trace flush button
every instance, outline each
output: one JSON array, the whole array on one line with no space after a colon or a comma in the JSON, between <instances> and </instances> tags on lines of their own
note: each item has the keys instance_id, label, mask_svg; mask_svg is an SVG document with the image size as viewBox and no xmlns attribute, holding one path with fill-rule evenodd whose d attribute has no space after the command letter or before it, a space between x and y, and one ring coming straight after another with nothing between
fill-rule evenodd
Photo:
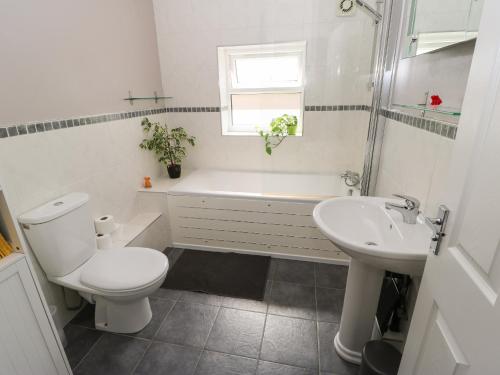
<instances>
[{"instance_id":1,"label":"flush button","mask_svg":"<svg viewBox=\"0 0 500 375\"><path fill-rule=\"evenodd\" d=\"M60 201L56 202L52 205L56 206L60 206L64 204L64 202Z\"/></svg>"}]
</instances>

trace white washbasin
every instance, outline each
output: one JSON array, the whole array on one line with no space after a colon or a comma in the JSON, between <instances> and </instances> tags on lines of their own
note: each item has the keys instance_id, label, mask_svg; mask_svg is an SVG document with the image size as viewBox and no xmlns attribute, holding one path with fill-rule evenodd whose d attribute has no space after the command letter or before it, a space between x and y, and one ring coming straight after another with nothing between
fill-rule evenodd
<instances>
[{"instance_id":1,"label":"white washbasin","mask_svg":"<svg viewBox=\"0 0 500 375\"><path fill-rule=\"evenodd\" d=\"M400 201L391 199L374 197L344 197L331 199L322 202L315 207L313 214L314 220L322 232L335 244L352 257L376 267L390 271L414 275L421 275L430 246L432 234L431 230L425 223L423 216L419 216L416 224L405 224L399 212L385 208L385 202L400 203Z\"/></svg>"},{"instance_id":2,"label":"white washbasin","mask_svg":"<svg viewBox=\"0 0 500 375\"><path fill-rule=\"evenodd\" d=\"M340 327L334 341L335 348L340 357L350 362L360 364L363 345L371 339L382 284L385 274L385 270L412 275L421 275L425 265L426 258L430 250L432 231L426 224L423 216L418 216L416 224L407 224L403 222L402 214L394 210L385 209L385 203L403 203L393 199L370 197L342 197L323 201L314 208L313 217L315 222L324 235L351 257L341 320Z\"/></svg>"}]
</instances>

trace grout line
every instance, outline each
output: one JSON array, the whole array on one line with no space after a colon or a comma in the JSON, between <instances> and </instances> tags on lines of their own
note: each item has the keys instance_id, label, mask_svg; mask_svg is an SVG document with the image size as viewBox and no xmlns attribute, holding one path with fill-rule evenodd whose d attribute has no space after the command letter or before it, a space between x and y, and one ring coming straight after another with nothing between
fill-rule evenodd
<instances>
[{"instance_id":1,"label":"grout line","mask_svg":"<svg viewBox=\"0 0 500 375\"><path fill-rule=\"evenodd\" d=\"M264 324L262 332L262 336L260 342L258 354L257 359L257 365L255 370L255 374L257 373L259 365L259 363L261 360L261 354L263 345L264 337L266 329L267 323L267 319L269 314L266 313L265 317Z\"/></svg>"},{"instance_id":2,"label":"grout line","mask_svg":"<svg viewBox=\"0 0 500 375\"><path fill-rule=\"evenodd\" d=\"M204 350L205 349L201 349L200 352L200 353L196 362L195 366L194 366L192 374L195 374L202 357Z\"/></svg>"},{"instance_id":3,"label":"grout line","mask_svg":"<svg viewBox=\"0 0 500 375\"><path fill-rule=\"evenodd\" d=\"M105 333L104 331L100 331L98 332L102 332L101 336L97 339L95 343L91 346L87 352L74 367L72 370L76 370L83 362L89 355L90 353L95 347L102 339L104 337ZM69 343L68 344L69 346Z\"/></svg>"},{"instance_id":4,"label":"grout line","mask_svg":"<svg viewBox=\"0 0 500 375\"><path fill-rule=\"evenodd\" d=\"M162 327L165 321L170 314L173 310L176 305L177 305L177 301L174 301L173 305L171 307L167 313L166 312L165 316L160 323L157 329L152 336L151 339L152 340L154 339Z\"/></svg>"},{"instance_id":5,"label":"grout line","mask_svg":"<svg viewBox=\"0 0 500 375\"><path fill-rule=\"evenodd\" d=\"M193 373L196 373L198 366L204 351L206 351L206 346L208 342L210 336L218 318L221 310L222 308L222 306L218 306L218 310L215 318L210 329L204 344L202 348L201 347L200 355L196 364L194 368Z\"/></svg>"},{"instance_id":6,"label":"grout line","mask_svg":"<svg viewBox=\"0 0 500 375\"><path fill-rule=\"evenodd\" d=\"M216 316L211 326L208 334L204 344L202 348L202 350L206 350L206 346L208 342L209 338L216 323L218 318L219 318L221 312L222 306L218 306L218 308Z\"/></svg>"},{"instance_id":7,"label":"grout line","mask_svg":"<svg viewBox=\"0 0 500 375\"><path fill-rule=\"evenodd\" d=\"M144 358L150 347L152 346L153 342L152 340L149 340L149 343L139 360L138 360L136 364L133 368L130 373L131 375L134 374L134 373Z\"/></svg>"},{"instance_id":8,"label":"grout line","mask_svg":"<svg viewBox=\"0 0 500 375\"><path fill-rule=\"evenodd\" d=\"M263 344L265 332L266 331L267 321L269 314L270 301L266 301L266 310L264 324L262 332L262 336L260 342L257 359L257 365L255 370L255 374L257 373L259 365L259 363L261 360L261 355ZM272 291L274 283L274 279L269 279L271 280L267 280L270 282L270 286L268 298L272 295ZM277 270L278 264L276 264L276 268L274 269L273 278ZM266 292L265 294L264 299L266 299ZM267 293L267 284L266 286L266 291Z\"/></svg>"},{"instance_id":9,"label":"grout line","mask_svg":"<svg viewBox=\"0 0 500 375\"><path fill-rule=\"evenodd\" d=\"M316 320L315 324L317 337L317 355L318 371L318 375L320 375L321 371L321 363L320 348L319 327L318 303L317 294L317 268L315 264L314 271L314 285L315 283L314 292L315 304Z\"/></svg>"}]
</instances>

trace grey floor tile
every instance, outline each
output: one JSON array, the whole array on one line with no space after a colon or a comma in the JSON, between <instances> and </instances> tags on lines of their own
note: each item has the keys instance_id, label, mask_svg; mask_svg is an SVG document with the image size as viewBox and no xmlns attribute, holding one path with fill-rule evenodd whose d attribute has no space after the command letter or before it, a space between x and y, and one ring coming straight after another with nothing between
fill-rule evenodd
<instances>
[{"instance_id":1,"label":"grey floor tile","mask_svg":"<svg viewBox=\"0 0 500 375\"><path fill-rule=\"evenodd\" d=\"M207 351L204 351L196 369L196 375L254 375L257 365L257 360L226 354Z\"/></svg>"},{"instance_id":2,"label":"grey floor tile","mask_svg":"<svg viewBox=\"0 0 500 375\"><path fill-rule=\"evenodd\" d=\"M71 320L71 324L89 328L95 328L95 305L89 303Z\"/></svg>"},{"instance_id":3,"label":"grey floor tile","mask_svg":"<svg viewBox=\"0 0 500 375\"><path fill-rule=\"evenodd\" d=\"M218 307L214 306L190 303L177 302L172 310L165 319L155 338L157 340L177 344L198 347L204 347L206 341L217 315Z\"/></svg>"},{"instance_id":4,"label":"grey floor tile","mask_svg":"<svg viewBox=\"0 0 500 375\"><path fill-rule=\"evenodd\" d=\"M65 332L68 344L65 350L71 368L74 368L83 358L102 335L102 332L100 331L70 324L65 327L64 332Z\"/></svg>"},{"instance_id":5,"label":"grey floor tile","mask_svg":"<svg viewBox=\"0 0 500 375\"><path fill-rule=\"evenodd\" d=\"M301 368L282 364L270 362L263 361L259 361L258 367L256 375L317 375L317 370Z\"/></svg>"},{"instance_id":6,"label":"grey floor tile","mask_svg":"<svg viewBox=\"0 0 500 375\"><path fill-rule=\"evenodd\" d=\"M275 275L276 269L279 261L280 260L276 258L272 258L270 262L268 273L268 280L273 280Z\"/></svg>"},{"instance_id":7,"label":"grey floor tile","mask_svg":"<svg viewBox=\"0 0 500 375\"><path fill-rule=\"evenodd\" d=\"M188 347L165 343L154 342L149 348L133 374L150 375L162 375L166 374L171 375L188 375L193 374L201 354L202 350L196 348Z\"/></svg>"},{"instance_id":8,"label":"grey floor tile","mask_svg":"<svg viewBox=\"0 0 500 375\"><path fill-rule=\"evenodd\" d=\"M215 295L203 293L193 292L187 291L183 291L179 299L181 301L185 302L198 303L216 306L220 306L222 303L223 297Z\"/></svg>"},{"instance_id":9,"label":"grey floor tile","mask_svg":"<svg viewBox=\"0 0 500 375\"><path fill-rule=\"evenodd\" d=\"M299 284L275 281L272 286L268 311L269 314L279 315L309 319L316 319L315 288Z\"/></svg>"},{"instance_id":10,"label":"grey floor tile","mask_svg":"<svg viewBox=\"0 0 500 375\"><path fill-rule=\"evenodd\" d=\"M317 317L318 321L330 322L335 323L339 323L342 311L344 295L345 294L344 290L321 288L316 288L317 312Z\"/></svg>"},{"instance_id":11,"label":"grey floor tile","mask_svg":"<svg viewBox=\"0 0 500 375\"><path fill-rule=\"evenodd\" d=\"M321 287L341 289L345 289L347 280L348 266L330 264L326 264L318 263L316 266L316 286Z\"/></svg>"},{"instance_id":12,"label":"grey floor tile","mask_svg":"<svg viewBox=\"0 0 500 375\"><path fill-rule=\"evenodd\" d=\"M131 335L143 338L150 339L153 337L158 330L165 317L170 311L173 307L176 302L171 300L165 299L153 298L149 298L151 308L152 312L152 318L149 324L141 331Z\"/></svg>"},{"instance_id":13,"label":"grey floor tile","mask_svg":"<svg viewBox=\"0 0 500 375\"><path fill-rule=\"evenodd\" d=\"M243 310L258 312L267 313L268 303L270 296L272 281L268 280L266 284L266 290L264 298L264 301L260 301L245 299L236 298L228 297L224 297L222 301L222 306L232 308Z\"/></svg>"},{"instance_id":14,"label":"grey floor tile","mask_svg":"<svg viewBox=\"0 0 500 375\"><path fill-rule=\"evenodd\" d=\"M73 374L78 375L88 374L91 375L98 375L102 374L109 375L121 375L131 373L140 360L149 345L149 341L130 337L105 333L102 337L75 369Z\"/></svg>"},{"instance_id":15,"label":"grey floor tile","mask_svg":"<svg viewBox=\"0 0 500 375\"><path fill-rule=\"evenodd\" d=\"M320 370L323 371L332 372L338 375L356 375L359 370L359 366L351 364L341 359L337 354L334 347L334 338L338 330L338 325L333 323L318 322L320 354Z\"/></svg>"},{"instance_id":16,"label":"grey floor tile","mask_svg":"<svg viewBox=\"0 0 500 375\"><path fill-rule=\"evenodd\" d=\"M273 280L278 281L297 283L310 286L314 286L314 267L315 263L301 261L291 260L277 259L276 269L274 273Z\"/></svg>"},{"instance_id":17,"label":"grey floor tile","mask_svg":"<svg viewBox=\"0 0 500 375\"><path fill-rule=\"evenodd\" d=\"M261 313L224 308L222 308L219 313L212 329L205 348L209 350L244 356L254 358L258 358L264 327L266 315Z\"/></svg>"},{"instance_id":18,"label":"grey floor tile","mask_svg":"<svg viewBox=\"0 0 500 375\"><path fill-rule=\"evenodd\" d=\"M179 299L183 292L179 290L176 290L164 288L160 288L152 294L151 297L158 298L162 298L171 300L175 301L179 300Z\"/></svg>"},{"instance_id":19,"label":"grey floor tile","mask_svg":"<svg viewBox=\"0 0 500 375\"><path fill-rule=\"evenodd\" d=\"M316 322L308 320L270 315L268 315L265 329L260 359L305 368L318 368L317 334L316 333Z\"/></svg>"}]
</instances>

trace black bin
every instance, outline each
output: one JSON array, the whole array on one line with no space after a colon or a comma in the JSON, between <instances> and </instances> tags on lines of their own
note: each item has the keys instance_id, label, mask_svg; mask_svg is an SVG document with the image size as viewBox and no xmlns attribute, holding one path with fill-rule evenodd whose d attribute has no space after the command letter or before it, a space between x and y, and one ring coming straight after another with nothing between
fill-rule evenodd
<instances>
[{"instance_id":1,"label":"black bin","mask_svg":"<svg viewBox=\"0 0 500 375\"><path fill-rule=\"evenodd\" d=\"M365 345L362 352L362 361L359 373L359 375L397 375L401 359L401 354L398 350L388 343L380 340L376 340L367 342Z\"/></svg>"}]
</instances>

